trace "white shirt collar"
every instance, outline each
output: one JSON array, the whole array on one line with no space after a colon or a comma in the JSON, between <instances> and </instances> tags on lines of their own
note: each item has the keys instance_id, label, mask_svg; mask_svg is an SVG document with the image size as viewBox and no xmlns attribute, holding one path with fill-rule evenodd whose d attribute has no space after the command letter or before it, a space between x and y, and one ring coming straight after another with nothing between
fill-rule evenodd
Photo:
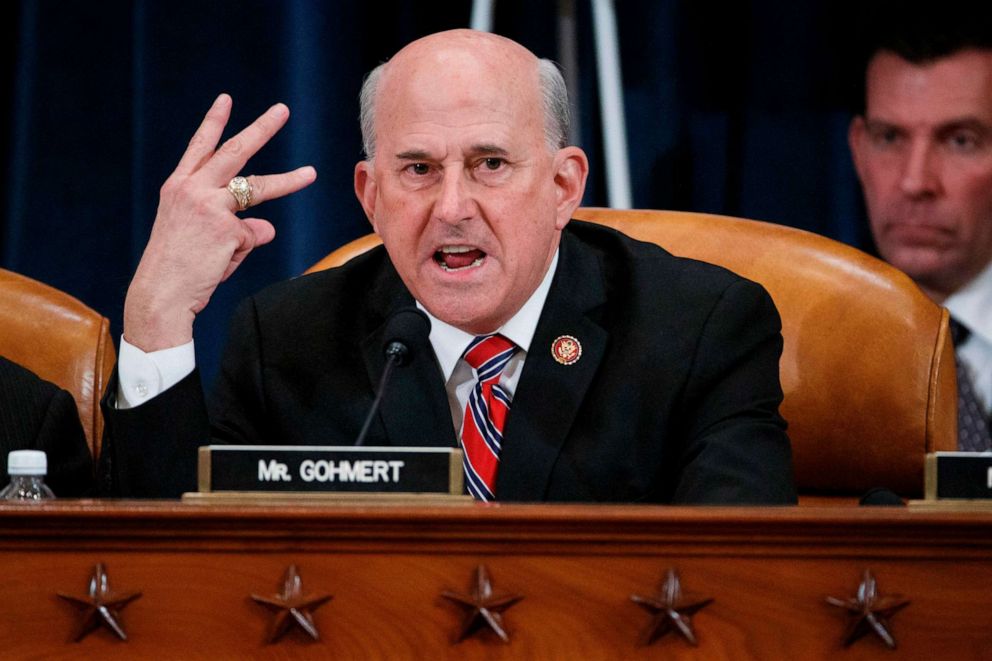
<instances>
[{"instance_id":1,"label":"white shirt collar","mask_svg":"<svg viewBox=\"0 0 992 661\"><path fill-rule=\"evenodd\" d=\"M946 299L944 304L953 316L966 326L974 334L983 338L986 344L992 345L992 260L988 265L973 279L964 287Z\"/></svg>"},{"instance_id":2,"label":"white shirt collar","mask_svg":"<svg viewBox=\"0 0 992 661\"><path fill-rule=\"evenodd\" d=\"M511 340L524 352L528 351L557 267L559 254L557 249L551 263L542 281L525 303L515 315L496 331ZM458 361L475 336L465 332L433 316L417 301L417 307L424 311L431 321L431 329L429 338L446 382L450 379Z\"/></svg>"}]
</instances>

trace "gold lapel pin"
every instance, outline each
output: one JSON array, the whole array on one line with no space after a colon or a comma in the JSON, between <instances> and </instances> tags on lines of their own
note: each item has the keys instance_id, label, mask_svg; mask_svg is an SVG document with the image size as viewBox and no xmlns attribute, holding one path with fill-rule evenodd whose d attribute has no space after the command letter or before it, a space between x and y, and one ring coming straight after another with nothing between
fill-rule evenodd
<instances>
[{"instance_id":1,"label":"gold lapel pin","mask_svg":"<svg viewBox=\"0 0 992 661\"><path fill-rule=\"evenodd\" d=\"M582 349L581 344L578 339L573 336L567 335L563 335L556 338L553 342L551 348L551 352L554 359L559 363L566 366L575 364L580 358L582 354Z\"/></svg>"}]
</instances>

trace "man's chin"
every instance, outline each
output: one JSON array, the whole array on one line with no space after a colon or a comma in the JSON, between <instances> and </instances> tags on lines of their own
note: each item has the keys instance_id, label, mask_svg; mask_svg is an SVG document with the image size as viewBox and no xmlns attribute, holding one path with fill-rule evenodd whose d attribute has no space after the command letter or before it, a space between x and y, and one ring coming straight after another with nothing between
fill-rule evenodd
<instances>
[{"instance_id":1,"label":"man's chin","mask_svg":"<svg viewBox=\"0 0 992 661\"><path fill-rule=\"evenodd\" d=\"M471 334L478 335L492 332L501 325L496 321L497 313L485 298L482 302L474 297L467 297L474 300L467 300L463 297L459 300L446 299L440 300L420 301L433 316L450 325Z\"/></svg>"},{"instance_id":2,"label":"man's chin","mask_svg":"<svg viewBox=\"0 0 992 661\"><path fill-rule=\"evenodd\" d=\"M924 276L948 268L949 258L948 251L939 246L931 244L901 242L880 247L880 251L883 258L892 265L915 278Z\"/></svg>"},{"instance_id":3,"label":"man's chin","mask_svg":"<svg viewBox=\"0 0 992 661\"><path fill-rule=\"evenodd\" d=\"M960 270L957 266L947 260L947 256L931 250L914 250L895 255L887 261L910 277L915 282L925 289L932 289L939 283L947 281L949 276Z\"/></svg>"}]
</instances>

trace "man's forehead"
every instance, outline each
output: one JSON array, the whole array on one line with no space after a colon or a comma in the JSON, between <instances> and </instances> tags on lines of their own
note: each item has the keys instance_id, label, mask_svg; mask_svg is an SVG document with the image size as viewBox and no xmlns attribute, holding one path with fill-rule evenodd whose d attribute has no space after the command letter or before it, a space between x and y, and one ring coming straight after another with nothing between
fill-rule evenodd
<instances>
[{"instance_id":1,"label":"man's forehead","mask_svg":"<svg viewBox=\"0 0 992 661\"><path fill-rule=\"evenodd\" d=\"M499 96L524 92L528 87L535 90L538 80L537 61L492 57L488 51L467 50L462 48L444 48L427 51L421 57L413 57L388 63L384 70L381 85L382 101L392 96L424 95L428 97L461 93L468 99L484 96Z\"/></svg>"},{"instance_id":2,"label":"man's forehead","mask_svg":"<svg viewBox=\"0 0 992 661\"><path fill-rule=\"evenodd\" d=\"M536 145L543 145L543 133L540 127L532 127L528 124L496 123L480 123L458 128L441 124L425 127L417 123L417 129L410 130L413 125L397 122L383 121L378 132L383 157L390 160L411 161L438 161L468 159L493 156L517 160L526 158Z\"/></svg>"},{"instance_id":3,"label":"man's forehead","mask_svg":"<svg viewBox=\"0 0 992 661\"><path fill-rule=\"evenodd\" d=\"M890 51L880 51L869 63L866 79L868 97L877 96L881 93L897 93L912 94L929 92L931 102L944 100L933 96L938 92L964 94L985 98L992 104L992 50L970 49L925 62L911 62Z\"/></svg>"},{"instance_id":4,"label":"man's forehead","mask_svg":"<svg viewBox=\"0 0 992 661\"><path fill-rule=\"evenodd\" d=\"M953 118L976 117L992 119L992 51L968 50L925 63L912 63L891 52L883 51L873 58L868 68L866 82L866 115L880 119L915 118L921 121L942 122L953 121Z\"/></svg>"},{"instance_id":5,"label":"man's forehead","mask_svg":"<svg viewBox=\"0 0 992 661\"><path fill-rule=\"evenodd\" d=\"M455 148L462 151L486 144L509 150L515 142L544 139L544 113L536 65L523 64L516 69L495 67L478 52L457 57L445 50L435 59L410 62L385 74L378 94L375 129L382 148L394 153L418 150L435 154Z\"/></svg>"},{"instance_id":6,"label":"man's forehead","mask_svg":"<svg viewBox=\"0 0 992 661\"><path fill-rule=\"evenodd\" d=\"M512 40L488 33L469 30L453 30L427 36L412 43L399 51L383 68L380 84L380 102L392 97L421 93L430 95L462 91L467 94L484 95L488 93L519 94L526 92L528 87L536 91L538 79L538 59L529 51Z\"/></svg>"}]
</instances>

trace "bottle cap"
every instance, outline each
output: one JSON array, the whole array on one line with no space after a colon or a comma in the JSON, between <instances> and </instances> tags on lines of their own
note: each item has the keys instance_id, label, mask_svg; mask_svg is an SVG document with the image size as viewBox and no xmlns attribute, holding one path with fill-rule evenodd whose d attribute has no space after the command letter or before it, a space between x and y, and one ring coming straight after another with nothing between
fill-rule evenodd
<instances>
[{"instance_id":1,"label":"bottle cap","mask_svg":"<svg viewBox=\"0 0 992 661\"><path fill-rule=\"evenodd\" d=\"M9 452L8 459L8 474L12 476L15 475L46 475L47 471L47 458L45 452L36 450L18 450Z\"/></svg>"}]
</instances>

